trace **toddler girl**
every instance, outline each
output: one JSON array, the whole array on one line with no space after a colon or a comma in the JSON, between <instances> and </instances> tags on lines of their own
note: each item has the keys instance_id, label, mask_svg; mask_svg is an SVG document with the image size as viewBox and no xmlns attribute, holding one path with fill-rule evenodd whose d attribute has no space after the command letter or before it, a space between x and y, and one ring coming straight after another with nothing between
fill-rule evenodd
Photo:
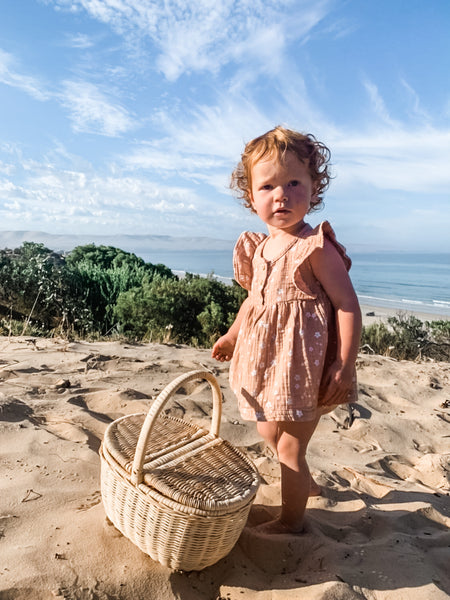
<instances>
[{"instance_id":1,"label":"toddler girl","mask_svg":"<svg viewBox=\"0 0 450 600\"><path fill-rule=\"evenodd\" d=\"M211 355L219 361L230 360L230 384L238 399L240 412L244 419L256 421L258 431L280 460L282 506L279 518L258 526L265 533L297 533L301 531L308 496L320 493L318 485L312 480L306 460L307 446L321 415L339 404L352 401L356 396L355 362L360 340L361 316L357 298L347 272L352 264L327 221L313 229L303 218L319 206L330 179L328 170L329 150L312 136L278 127L247 143L240 162L232 174L232 188L237 191L247 207L259 216L267 226L269 235L245 232L238 239L234 252L234 277L249 293L229 331L214 344Z\"/></svg>"}]
</instances>

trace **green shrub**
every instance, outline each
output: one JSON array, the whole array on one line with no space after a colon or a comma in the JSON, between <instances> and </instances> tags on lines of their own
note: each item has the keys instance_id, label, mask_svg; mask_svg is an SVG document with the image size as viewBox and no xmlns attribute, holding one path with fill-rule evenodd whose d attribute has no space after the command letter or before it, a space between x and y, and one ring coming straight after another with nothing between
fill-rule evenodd
<instances>
[{"instance_id":1,"label":"green shrub","mask_svg":"<svg viewBox=\"0 0 450 600\"><path fill-rule=\"evenodd\" d=\"M440 321L424 322L412 315L407 315L400 313L395 317L388 317L387 324L381 323L376 323L363 328L361 339L362 348L370 349L377 354L388 355L401 360L414 360L424 357L446 361L450 361L450 321Z\"/></svg>"},{"instance_id":2,"label":"green shrub","mask_svg":"<svg viewBox=\"0 0 450 600\"><path fill-rule=\"evenodd\" d=\"M32 321L11 319L0 318L0 335L5 336L20 336L25 334L29 336L42 337L52 337L54 331L45 327L43 324Z\"/></svg>"},{"instance_id":3,"label":"green shrub","mask_svg":"<svg viewBox=\"0 0 450 600\"><path fill-rule=\"evenodd\" d=\"M55 253L41 244L25 243L20 249L0 251L0 316L4 317L0 327L3 333L57 332L62 334L88 337L118 333L141 339L175 340L180 342L208 346L230 326L246 294L237 284L227 286L211 277L205 278L189 274L180 280L165 265L153 265L132 254L113 247L89 245L77 247L66 256Z\"/></svg>"},{"instance_id":4,"label":"green shrub","mask_svg":"<svg viewBox=\"0 0 450 600\"><path fill-rule=\"evenodd\" d=\"M33 320L40 323L45 330L59 327L66 329L70 323L81 316L90 319L82 298L74 297L72 288L74 284L73 277L68 276L64 258L59 254L53 252L41 244L26 242L20 248L13 250L0 250L0 303L6 311L13 311L17 315L21 315L24 320L24 333Z\"/></svg>"},{"instance_id":5,"label":"green shrub","mask_svg":"<svg viewBox=\"0 0 450 600\"><path fill-rule=\"evenodd\" d=\"M436 321L426 322L426 326L428 327L431 336L434 342L447 342L447 344L450 340L450 320L440 320Z\"/></svg>"},{"instance_id":6,"label":"green shrub","mask_svg":"<svg viewBox=\"0 0 450 600\"><path fill-rule=\"evenodd\" d=\"M160 278L176 280L176 276L166 266L147 263L135 255L113 247L89 245L76 247L67 257L67 265L74 281L79 280L79 291L78 295L82 294L83 300L92 316L91 329L106 335L117 328L115 317L115 307L120 294L134 288L138 287L151 280L156 276Z\"/></svg>"},{"instance_id":7,"label":"green shrub","mask_svg":"<svg viewBox=\"0 0 450 600\"><path fill-rule=\"evenodd\" d=\"M211 278L204 278L188 274L183 280L169 280L156 276L151 282L146 281L139 287L120 294L114 312L121 333L139 339L147 339L157 341L170 340L182 343L188 343L203 346L210 346L217 337L224 333L234 319L243 299L243 295L239 286L228 286Z\"/></svg>"},{"instance_id":8,"label":"green shrub","mask_svg":"<svg viewBox=\"0 0 450 600\"><path fill-rule=\"evenodd\" d=\"M380 322L381 323L374 323L362 329L361 342L361 347L368 346L375 354L387 354L389 350L394 344L394 336L391 330L384 323Z\"/></svg>"}]
</instances>

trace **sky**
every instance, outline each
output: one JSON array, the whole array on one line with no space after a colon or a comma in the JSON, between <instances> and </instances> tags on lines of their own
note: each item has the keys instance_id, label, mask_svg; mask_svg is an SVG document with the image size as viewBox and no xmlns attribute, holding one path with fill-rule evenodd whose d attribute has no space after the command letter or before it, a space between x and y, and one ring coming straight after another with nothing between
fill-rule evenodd
<instances>
[{"instance_id":1,"label":"sky","mask_svg":"<svg viewBox=\"0 0 450 600\"><path fill-rule=\"evenodd\" d=\"M233 240L245 229L265 232L265 226L230 194L229 178L246 142L279 124L314 135L331 149L333 179L326 196L324 210L307 218L312 225L329 219L344 245L361 250L403 250L421 252L450 252L450 1L441 0L0 0L0 230L31 230L62 234L115 234L201 236Z\"/></svg>"}]
</instances>

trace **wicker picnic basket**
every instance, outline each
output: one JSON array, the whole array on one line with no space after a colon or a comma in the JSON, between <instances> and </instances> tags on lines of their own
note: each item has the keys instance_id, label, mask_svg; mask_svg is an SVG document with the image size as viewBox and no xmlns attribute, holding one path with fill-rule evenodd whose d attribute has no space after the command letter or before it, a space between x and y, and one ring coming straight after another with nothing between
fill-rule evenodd
<instances>
[{"instance_id":1,"label":"wicker picnic basket","mask_svg":"<svg viewBox=\"0 0 450 600\"><path fill-rule=\"evenodd\" d=\"M106 430L100 451L101 463L101 492L106 515L123 534L153 559L173 569L186 571L199 570L213 564L228 554L235 544L245 524L259 485L259 478L256 468L246 456L219 436L222 395L216 379L209 371L197 370L181 375L167 386L154 401L147 415L135 414L122 417L110 424ZM192 423L160 414L164 406L173 394L183 386L196 380L207 380L213 395L212 424L209 432Z\"/></svg>"}]
</instances>

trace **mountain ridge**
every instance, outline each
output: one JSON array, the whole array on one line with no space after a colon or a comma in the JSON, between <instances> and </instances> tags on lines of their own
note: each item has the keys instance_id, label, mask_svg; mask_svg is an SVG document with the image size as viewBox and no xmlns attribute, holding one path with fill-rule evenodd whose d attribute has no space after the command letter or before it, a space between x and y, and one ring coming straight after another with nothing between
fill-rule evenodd
<instances>
[{"instance_id":1,"label":"mountain ridge","mask_svg":"<svg viewBox=\"0 0 450 600\"><path fill-rule=\"evenodd\" d=\"M25 242L42 243L51 250L58 252L67 252L78 246L89 244L113 246L129 252L138 253L154 250L176 251L189 250L232 250L236 241L197 236L179 237L164 235L156 235L152 234L146 235L120 234L115 235L75 234L53 234L40 231L18 230L20 231L6 230L0 232L0 248L17 248Z\"/></svg>"}]
</instances>

